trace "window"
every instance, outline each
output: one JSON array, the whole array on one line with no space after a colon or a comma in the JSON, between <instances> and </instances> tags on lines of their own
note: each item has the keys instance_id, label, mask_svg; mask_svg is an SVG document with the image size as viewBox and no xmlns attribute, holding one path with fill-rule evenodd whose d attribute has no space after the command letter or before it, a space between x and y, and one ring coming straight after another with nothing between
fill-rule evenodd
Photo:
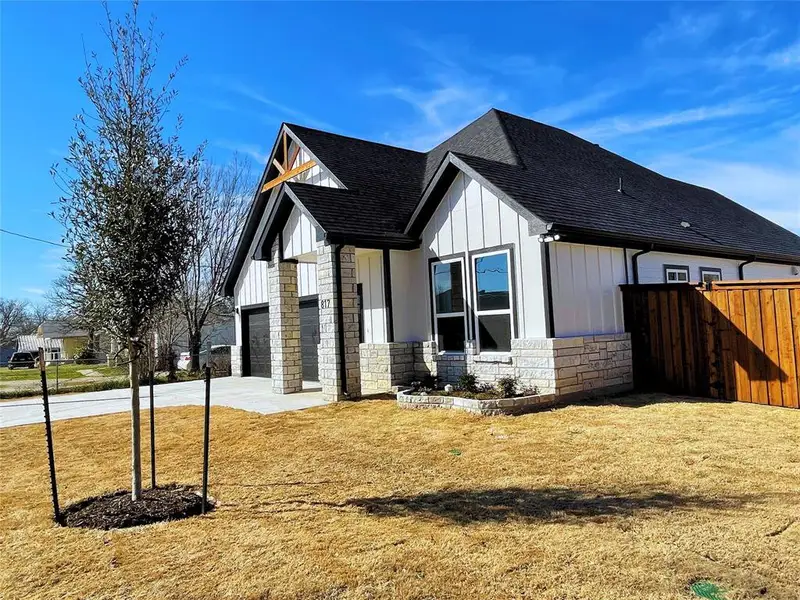
<instances>
[{"instance_id":1,"label":"window","mask_svg":"<svg viewBox=\"0 0 800 600\"><path fill-rule=\"evenodd\" d=\"M463 259L459 258L432 264L433 300L435 336L440 351L463 352L466 335L465 289L464 280Z\"/></svg>"},{"instance_id":2,"label":"window","mask_svg":"<svg viewBox=\"0 0 800 600\"><path fill-rule=\"evenodd\" d=\"M703 283L707 283L722 280L722 272L720 268L700 267L700 281Z\"/></svg>"},{"instance_id":3,"label":"window","mask_svg":"<svg viewBox=\"0 0 800 600\"><path fill-rule=\"evenodd\" d=\"M665 283L689 283L689 268L686 266L668 265L664 265Z\"/></svg>"},{"instance_id":4,"label":"window","mask_svg":"<svg viewBox=\"0 0 800 600\"><path fill-rule=\"evenodd\" d=\"M474 256L475 290L476 305L475 310L478 348L480 352L510 352L513 326L510 262L510 252L505 250L488 254Z\"/></svg>"}]
</instances>

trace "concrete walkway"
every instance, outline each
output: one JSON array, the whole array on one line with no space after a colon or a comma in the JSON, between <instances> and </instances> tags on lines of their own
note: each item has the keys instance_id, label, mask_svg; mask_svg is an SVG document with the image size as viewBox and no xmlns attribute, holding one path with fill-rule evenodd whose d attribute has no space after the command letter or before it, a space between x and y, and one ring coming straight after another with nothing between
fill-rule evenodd
<instances>
[{"instance_id":1,"label":"concrete walkway","mask_svg":"<svg viewBox=\"0 0 800 600\"><path fill-rule=\"evenodd\" d=\"M251 377L226 377L211 380L211 406L226 406L266 414L308 408L325 404L318 384L314 382L304 382L304 392L287 395L272 394L270 379ZM73 394L54 395L50 397L51 419L58 420L130 411L130 397L127 388L104 391ZM154 386L155 408L186 405L204 405L204 381L190 381ZM43 422L43 407L41 398L0 401L0 428ZM141 406L143 410L149 408L149 392L147 386L141 386Z\"/></svg>"}]
</instances>

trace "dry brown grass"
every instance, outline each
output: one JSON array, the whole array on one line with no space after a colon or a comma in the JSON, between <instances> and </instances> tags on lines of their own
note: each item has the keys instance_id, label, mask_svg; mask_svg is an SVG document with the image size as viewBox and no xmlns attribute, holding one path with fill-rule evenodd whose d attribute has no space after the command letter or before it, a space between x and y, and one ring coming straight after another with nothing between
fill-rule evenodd
<instances>
[{"instance_id":1,"label":"dry brown grass","mask_svg":"<svg viewBox=\"0 0 800 600\"><path fill-rule=\"evenodd\" d=\"M800 411L741 404L675 403L575 406L519 417L482 418L454 412L405 411L386 401L371 401L268 416L215 407L212 414L211 492L220 503L215 513L178 522L110 532L60 528L51 523L45 448L41 425L1 430L3 476L0 486L0 596L7 598L345 598L418 598L659 599L688 598L687 583L707 577L728 590L728 599L760 597L794 599L800 597L800 520L800 498ZM54 429L62 499L68 502L128 485L128 417L124 414L55 423ZM157 414L160 482L200 482L201 408L160 409Z\"/></svg>"}]
</instances>

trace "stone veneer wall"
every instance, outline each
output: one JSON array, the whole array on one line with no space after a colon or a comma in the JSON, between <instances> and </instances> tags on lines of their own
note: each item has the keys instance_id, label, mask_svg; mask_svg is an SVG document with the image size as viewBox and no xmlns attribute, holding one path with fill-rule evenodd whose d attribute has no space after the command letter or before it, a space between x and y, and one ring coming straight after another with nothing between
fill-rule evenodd
<instances>
[{"instance_id":1,"label":"stone veneer wall","mask_svg":"<svg viewBox=\"0 0 800 600\"><path fill-rule=\"evenodd\" d=\"M237 345L231 345L231 375L235 377L242 377L242 347Z\"/></svg>"},{"instance_id":2,"label":"stone veneer wall","mask_svg":"<svg viewBox=\"0 0 800 600\"><path fill-rule=\"evenodd\" d=\"M317 248L317 269L320 329L319 355L319 379L325 399L329 401L336 401L359 397L361 393L360 384L359 326L355 267L355 248L351 246L343 246L340 253L343 323L338 323L338 297L336 285L334 246L322 242ZM344 327L345 367L347 382L347 396L341 393L340 380L339 327Z\"/></svg>"},{"instance_id":3,"label":"stone veneer wall","mask_svg":"<svg viewBox=\"0 0 800 600\"><path fill-rule=\"evenodd\" d=\"M415 378L414 362L415 358L415 342L397 342L393 343L360 343L360 361L362 393L374 393L390 391L394 388L406 385Z\"/></svg>"},{"instance_id":4,"label":"stone veneer wall","mask_svg":"<svg viewBox=\"0 0 800 600\"><path fill-rule=\"evenodd\" d=\"M523 386L537 386L541 393L553 393L559 396L575 394L588 395L628 390L632 388L633 376L630 334L625 333L563 338L512 340L512 353L516 374Z\"/></svg>"},{"instance_id":5,"label":"stone veneer wall","mask_svg":"<svg viewBox=\"0 0 800 600\"><path fill-rule=\"evenodd\" d=\"M302 391L302 367L299 302L296 261L277 261L271 264L268 273L270 351L272 388L274 393L284 394ZM273 251L277 257L277 247Z\"/></svg>"},{"instance_id":6,"label":"stone veneer wall","mask_svg":"<svg viewBox=\"0 0 800 600\"><path fill-rule=\"evenodd\" d=\"M521 387L536 387L541 394L554 394L558 396L569 394L593 395L595 389L605 393L631 389L633 379L631 346L629 333L562 338L512 339L512 349L510 355L480 355L469 341L465 353L437 353L435 342L415 343L415 375L419 378L424 371L437 376L441 384L455 383L459 376L467 371L475 374L480 382L493 383L503 376L514 376L519 379Z\"/></svg>"}]
</instances>

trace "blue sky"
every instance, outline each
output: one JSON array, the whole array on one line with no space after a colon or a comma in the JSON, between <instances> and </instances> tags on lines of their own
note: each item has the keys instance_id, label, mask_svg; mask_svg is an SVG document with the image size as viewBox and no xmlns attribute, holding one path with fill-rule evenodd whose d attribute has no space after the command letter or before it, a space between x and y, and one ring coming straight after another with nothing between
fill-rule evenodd
<instances>
[{"instance_id":1,"label":"blue sky","mask_svg":"<svg viewBox=\"0 0 800 600\"><path fill-rule=\"evenodd\" d=\"M670 176L712 187L784 226L800 233L800 3L766 4L566 3L562 4L344 3L146 2L141 12L155 15L164 34L160 64L166 70L185 54L190 60L178 77L175 110L184 115L183 144L189 148L207 139L209 157L222 163L238 152L252 159L254 185L280 123L284 120L418 149L428 149L493 106L559 126ZM86 104L76 78L83 72L83 49L107 52L99 27L103 10L97 2L4 2L0 4L0 227L58 242L60 226L48 216L59 193L48 171L65 153L73 127L71 118ZM60 249L0 233L0 295L39 301L60 269ZM119 13L126 5L114 3L111 10Z\"/></svg>"}]
</instances>

